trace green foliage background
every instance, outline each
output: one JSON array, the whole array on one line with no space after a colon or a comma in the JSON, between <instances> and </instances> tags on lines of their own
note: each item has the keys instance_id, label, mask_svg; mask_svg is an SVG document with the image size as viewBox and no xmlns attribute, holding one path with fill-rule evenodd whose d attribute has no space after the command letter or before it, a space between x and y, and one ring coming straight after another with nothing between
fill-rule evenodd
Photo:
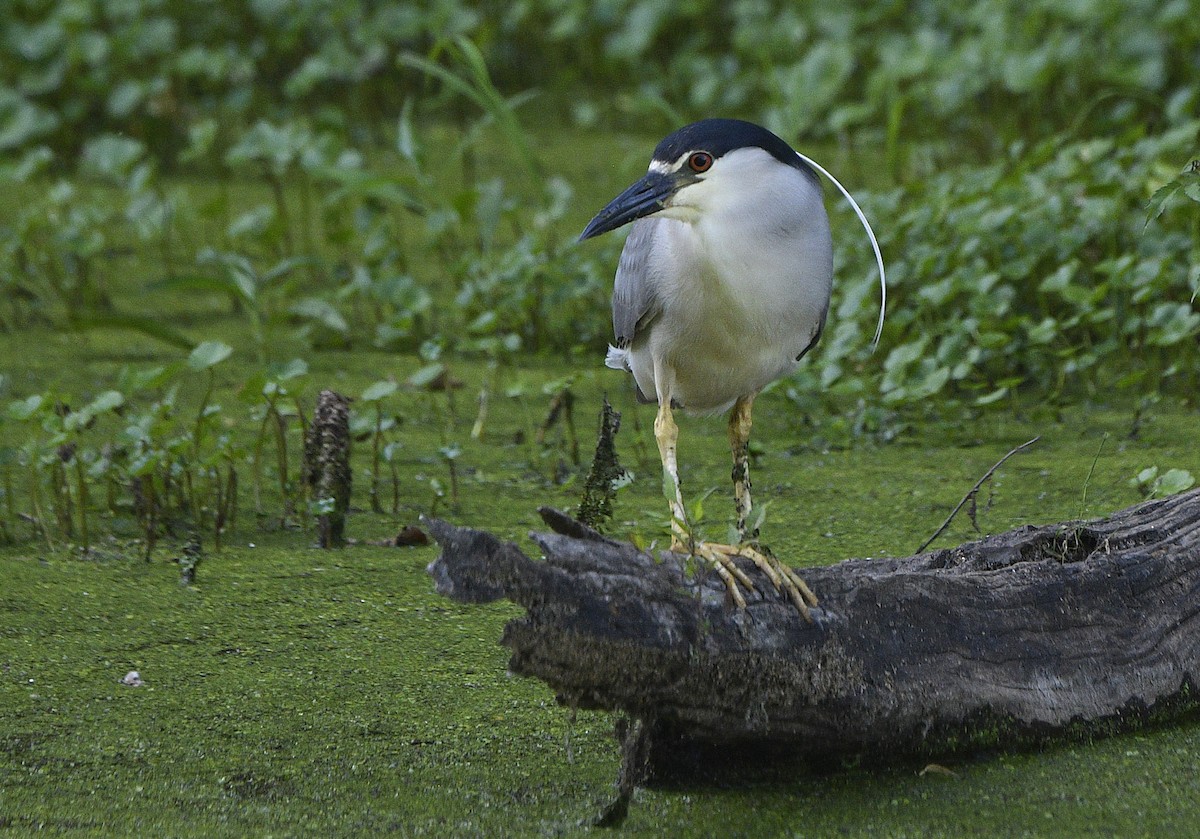
<instances>
[{"instance_id":1,"label":"green foliage background","mask_svg":"<svg viewBox=\"0 0 1200 839\"><path fill-rule=\"evenodd\" d=\"M487 2L351 3L334 0L252 0L246 3L172 0L15 0L4 23L5 108L10 116L0 146L8 149L38 138L75 150L84 136L106 130L125 131L169 157L185 143L187 127L210 116L234 131L259 119L315 114L363 137L379 136L380 118L396 112L415 86L398 80L394 61L397 51L435 56L456 36L473 40L501 90L537 89L550 98L555 116L663 132L690 114L751 113L785 136L891 135L994 153L1015 134L1042 134L1068 127L1089 135L1122 129L1133 120L1159 125L1195 105L1194 70L1200 57L1200 23L1187 1L1127 0L1017 3L1006 0L870 4L861 8L748 0L722 4L644 0Z\"/></svg>"},{"instance_id":2,"label":"green foliage background","mask_svg":"<svg viewBox=\"0 0 1200 839\"><path fill-rule=\"evenodd\" d=\"M1197 170L1199 24L1185 2L1021 3L883 3L857 8L744 0L720 6L635 0L498 4L136 0L15 0L0 27L0 173L9 187L0 226L0 328L13 337L32 329L135 335L159 347L156 367L124 370L115 381L39 392L9 377L3 468L28 474L28 505L46 501L71 539L103 483L122 488L143 477L155 497L211 527L235 513L236 472L250 462L258 500L273 474L288 512L308 505L283 456L302 421L312 352L387 351L419 360L411 387L449 381L449 365L482 365L481 399L532 357L597 356L609 336L607 300L618 241L578 247L573 240L588 216L638 171L656 137L690 119L718 113L758 119L842 172L873 220L889 264L889 315L880 352L870 352L876 277L870 252L840 202L830 200L838 227L834 316L818 354L778 391L833 439L891 439L908 420L1110 397L1145 412L1167 393L1193 405L1200 390L1200 174ZM256 369L241 382L250 424L209 400L177 397L216 386L211 362L199 376L183 357L206 345L246 353ZM363 400L357 421L372 438L373 509L396 429L385 417L391 392ZM125 440L109 448L70 411L83 404L89 424L119 414ZM17 488L7 488L6 532L15 529ZM437 448L450 468L458 445L446 437Z\"/></svg>"},{"instance_id":3,"label":"green foliage background","mask_svg":"<svg viewBox=\"0 0 1200 839\"><path fill-rule=\"evenodd\" d=\"M284 274L291 315L305 319L315 346L341 342L412 350L429 341L477 350L465 333L494 346L539 350L603 345L607 331L604 303L611 249L579 251L569 245L580 211L602 200L532 151L555 126L576 126L598 142L577 149L601 162L613 131L653 138L690 119L716 113L754 118L801 145L837 143L836 155L860 170L858 191L880 231L892 269L893 303L882 365L862 351L871 264L858 236L841 236L839 317L813 372L818 382L906 403L939 394L989 402L1018 387L1053 395L1074 384L1089 390L1151 378L1194 392L1197 266L1195 180L1146 223L1148 198L1180 177L1196 149L1200 20L1184 2L972 3L881 4L832 10L819 3L570 2L375 4L317 0L235 3L156 0L17 0L0 26L0 146L10 160L6 176L40 196L4 225L0 267L10 298L87 325L103 298L87 275L116 248L163 252L163 264L140 279L195 290L222 286L244 302ZM265 181L274 199L251 207L197 197L179 177ZM432 272L411 254L432 249L444 258ZM185 230L207 222L225 225L193 242ZM5 325L14 329L27 313L14 301ZM92 195L96 182L118 193Z\"/></svg>"},{"instance_id":4,"label":"green foliage background","mask_svg":"<svg viewBox=\"0 0 1200 839\"><path fill-rule=\"evenodd\" d=\"M576 247L573 238L591 213L638 171L656 137L689 119L717 113L758 119L840 170L873 219L890 266L889 313L880 353L869 350L876 280L869 250L838 201L835 313L819 352L780 392L834 439L893 437L910 416L943 416L1112 396L1145 411L1167 392L1194 404L1200 381L1200 236L1197 90L1198 24L1185 3L1078 3L876 4L856 9L745 0L725 5L544 0L511 4L128 0L16 1L0 24L0 170L10 189L0 225L0 329L15 337L32 328L137 335L160 346L157 367L127 370L115 381L36 392L8 377L6 530L16 529L19 471L28 474L27 504L53 508L61 530L74 539L100 489L146 480L152 496L211 527L235 512L236 471L251 463L256 501L274 474L287 512L308 504L283 458L288 436L300 433L311 352L381 350L419 359L414 387L447 377L448 364L484 365L482 395L536 354L570 358L601 353L608 336L607 300L618 241ZM204 399L179 401L203 383L182 357L199 346L235 347L257 366L242 383L250 424ZM395 397L371 397L356 412L373 439L372 486L377 488L396 437L383 406ZM83 414L91 424L116 411L124 440L111 447L60 406L94 406L111 390L121 402ZM225 312L197 324L188 311L220 311Z\"/></svg>"}]
</instances>

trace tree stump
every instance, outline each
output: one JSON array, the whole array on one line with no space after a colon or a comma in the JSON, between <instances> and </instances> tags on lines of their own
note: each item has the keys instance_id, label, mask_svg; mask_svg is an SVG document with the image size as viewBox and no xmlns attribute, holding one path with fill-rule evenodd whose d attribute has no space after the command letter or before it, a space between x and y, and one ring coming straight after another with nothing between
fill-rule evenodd
<instances>
[{"instance_id":1,"label":"tree stump","mask_svg":"<svg viewBox=\"0 0 1200 839\"><path fill-rule=\"evenodd\" d=\"M1108 731L1193 709L1200 668L1200 490L1144 503L1099 520L1024 527L960 546L897 559L850 560L803 571L821 601L809 625L748 561L742 567L759 588L744 611L731 607L719 578L692 579L679 556L665 553L655 557L602 535L551 509L540 511L553 532L531 535L546 556L540 562L487 533L434 520L427 523L442 552L429 568L439 593L467 603L507 598L524 607L527 614L508 623L501 642L512 651L510 670L545 681L567 705L624 713L647 743L627 744L625 753L646 756L651 774L670 765L686 746L748 747L800 755L860 753L914 754L1078 731Z\"/></svg>"}]
</instances>

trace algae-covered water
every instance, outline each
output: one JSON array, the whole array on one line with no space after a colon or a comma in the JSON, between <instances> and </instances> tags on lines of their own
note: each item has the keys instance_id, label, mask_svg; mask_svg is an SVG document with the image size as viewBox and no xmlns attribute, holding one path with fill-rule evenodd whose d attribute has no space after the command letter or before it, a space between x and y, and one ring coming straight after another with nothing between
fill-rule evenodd
<instances>
[{"instance_id":1,"label":"algae-covered water","mask_svg":"<svg viewBox=\"0 0 1200 839\"><path fill-rule=\"evenodd\" d=\"M459 430L460 505L443 500L438 514L524 541L539 504L571 505L582 482L554 483L554 439L539 456L523 435L546 409L540 386L565 372L561 362L540 362L508 373L535 396L497 399L482 440L467 434L474 410L450 420L444 394L406 392L397 397L406 424L399 514L354 513L349 533L363 542L335 552L313 549L311 535L244 518L219 551L208 544L194 586L182 585L170 539L146 563L123 541L103 541L89 559L30 539L0 552L0 829L18 835L38 830L95 835L528 835L581 833L611 795L619 761L610 717L596 713L568 714L542 684L506 675L501 628L518 611L507 603L467 607L437 597L424 570L436 548L384 548L366 543L393 533L431 505L427 477L447 467L434 455L447 427ZM979 477L1013 446L1041 434L1040 441L1002 466L979 495L975 519L985 533L1017 525L1105 514L1142 497L1128 480L1147 465L1200 469L1193 445L1200 423L1192 413L1163 402L1130 439L1131 411L1082 405L1061 411L998 412L969 423L910 424L888 445L862 441L846 449L810 445L816 433L781 394L770 393L757 406L755 484L759 499L772 501L763 534L779 554L800 565L851 557L912 553ZM1186 721L1167 728L1017 752L993 751L878 765L866 762L759 768L673 788L638 790L623 832L633 835L1188 835L1200 814L1200 725ZM575 416L586 458L604 391L625 415L617 450L637 477L618 497L614 532L649 540L662 536L665 520L647 407L637 408L618 375L597 369L576 383ZM719 531L731 517L723 422L685 417L680 441L686 495L717 488L705 503L706 525ZM387 363L402 379L419 361L344 353L314 357L314 375L355 394ZM75 351L64 338L45 335L42 374ZM101 375L114 364L101 342L93 359L70 375ZM973 538L974 530L964 511L937 544ZM465 366L461 403L483 374ZM365 474L367 450L356 449L356 481ZM139 671L142 686L120 684L130 670Z\"/></svg>"}]
</instances>

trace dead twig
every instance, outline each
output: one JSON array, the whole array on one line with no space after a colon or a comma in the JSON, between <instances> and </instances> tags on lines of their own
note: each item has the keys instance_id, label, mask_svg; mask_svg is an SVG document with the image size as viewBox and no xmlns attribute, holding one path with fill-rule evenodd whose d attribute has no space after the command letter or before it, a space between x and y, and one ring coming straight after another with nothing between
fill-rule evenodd
<instances>
[{"instance_id":1,"label":"dead twig","mask_svg":"<svg viewBox=\"0 0 1200 839\"><path fill-rule=\"evenodd\" d=\"M1040 435L1012 449L991 467L987 471L966 494L933 534L916 550L915 554L920 554L946 530L959 511L970 501L973 505L976 496L981 487L994 473L998 468L1012 456L1036 443L1040 439Z\"/></svg>"},{"instance_id":2,"label":"dead twig","mask_svg":"<svg viewBox=\"0 0 1200 839\"><path fill-rule=\"evenodd\" d=\"M573 420L573 407L575 396L569 387L564 387L552 396L547 416L537 430L536 435L536 441L539 446L544 446L548 432L556 423L562 420L566 429L572 463L576 466L580 465L579 445Z\"/></svg>"}]
</instances>

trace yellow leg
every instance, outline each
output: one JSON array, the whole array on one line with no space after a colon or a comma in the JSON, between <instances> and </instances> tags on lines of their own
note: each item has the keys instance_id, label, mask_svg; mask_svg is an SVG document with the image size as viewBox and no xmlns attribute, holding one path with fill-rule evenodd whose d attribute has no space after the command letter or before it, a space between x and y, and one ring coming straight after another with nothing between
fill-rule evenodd
<instances>
[{"instance_id":1,"label":"yellow leg","mask_svg":"<svg viewBox=\"0 0 1200 839\"><path fill-rule=\"evenodd\" d=\"M669 501L672 518L672 551L690 553L700 557L710 564L721 578L738 609L747 606L742 590L753 591L756 586L734 561L734 556L747 558L763 571L778 591L784 592L805 618L811 621L809 606L817 604L817 599L801 578L776 558L745 543L758 537L757 532L746 534L746 524L752 509L748 443L751 426L752 396L738 399L730 415L729 436L733 459L733 478L739 540L742 544L735 546L693 541L687 525L678 472L677 451L678 427L674 421L669 387L660 385L658 411L653 425L663 470L664 493ZM658 382L664 382L662 376L655 376Z\"/></svg>"},{"instance_id":2,"label":"yellow leg","mask_svg":"<svg viewBox=\"0 0 1200 839\"><path fill-rule=\"evenodd\" d=\"M654 424L654 431L663 469L664 494L668 497L672 516L672 540L671 551L690 551L689 538L685 525L686 515L683 504L678 474L677 451L678 427L674 421L669 395L661 400Z\"/></svg>"},{"instance_id":3,"label":"yellow leg","mask_svg":"<svg viewBox=\"0 0 1200 839\"><path fill-rule=\"evenodd\" d=\"M732 475L739 545L734 546L706 543L696 549L717 563L718 568L727 568L743 576L733 563L731 558L738 556L750 559L770 580L776 590L784 593L807 620L811 620L809 607L817 604L818 600L802 578L775 557L754 547L751 543L759 537L757 527L747 533L747 525L752 509L751 484L749 468L749 440L752 423L753 395L737 399L729 417L728 432L733 461ZM735 601L742 605L745 599L736 596L736 590L730 585L730 590L735 592Z\"/></svg>"},{"instance_id":4,"label":"yellow leg","mask_svg":"<svg viewBox=\"0 0 1200 839\"><path fill-rule=\"evenodd\" d=\"M752 510L751 485L749 469L749 439L752 423L751 415L753 396L739 398L731 411L729 418L728 431L733 460L732 478L734 486L734 495L738 538L740 542L752 541L758 537L757 529L750 533L746 533L746 525Z\"/></svg>"}]
</instances>

